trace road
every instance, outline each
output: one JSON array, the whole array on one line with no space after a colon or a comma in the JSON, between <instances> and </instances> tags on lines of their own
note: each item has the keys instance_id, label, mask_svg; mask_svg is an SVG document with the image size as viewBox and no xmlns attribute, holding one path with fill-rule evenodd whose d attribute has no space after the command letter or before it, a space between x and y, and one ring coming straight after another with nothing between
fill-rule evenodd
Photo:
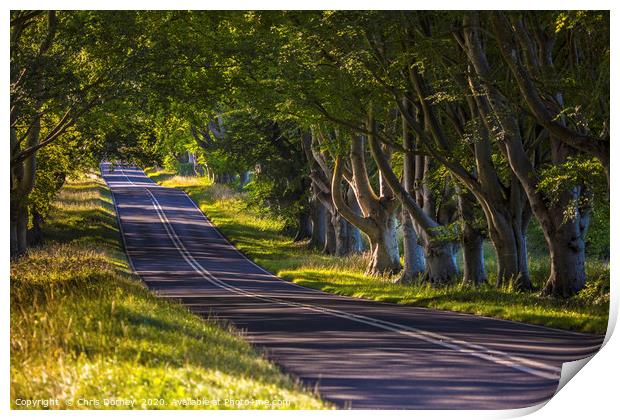
<instances>
[{"instance_id":1,"label":"road","mask_svg":"<svg viewBox=\"0 0 620 420\"><path fill-rule=\"evenodd\" d=\"M562 363L586 357L599 349L604 337L563 331L508 321L438 310L398 305L338 296L303 287L276 277L250 261L225 239L184 192L155 184L139 168L117 169L112 173L102 172L113 194L127 253L134 269L151 290L162 296L179 300L194 312L205 316L214 315L232 322L252 344L263 348L268 358L303 381L310 389L317 389L323 398L343 408L362 409L503 409L527 407L548 400L556 390Z\"/></svg>"}]
</instances>

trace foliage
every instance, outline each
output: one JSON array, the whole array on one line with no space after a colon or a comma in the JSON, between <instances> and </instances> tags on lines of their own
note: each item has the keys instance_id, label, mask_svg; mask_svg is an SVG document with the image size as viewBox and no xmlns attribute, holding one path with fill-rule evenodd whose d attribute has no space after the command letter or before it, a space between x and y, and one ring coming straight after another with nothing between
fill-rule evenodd
<instances>
[{"instance_id":1,"label":"foliage","mask_svg":"<svg viewBox=\"0 0 620 420\"><path fill-rule=\"evenodd\" d=\"M226 130L223 138L214 140L206 154L210 167L214 159L222 166L214 168L216 172L231 172L241 173L253 168L251 181L243 187L251 198L250 202L257 209L263 210L286 221L287 226L295 227L298 214L307 210L309 183L307 165L301 146L301 133L290 120L279 121L269 121L266 116L248 111L248 113L231 113L224 119Z\"/></svg>"},{"instance_id":2,"label":"foliage","mask_svg":"<svg viewBox=\"0 0 620 420\"><path fill-rule=\"evenodd\" d=\"M288 230L309 213L311 197L310 165L302 147L302 136L310 132L323 133L326 140L320 145L331 165L336 155L347 155L353 137L368 134L368 110L372 109L376 118L376 138L392 149L389 165L398 178L403 168L403 122L415 136L415 153L432 163L420 185L431 191L436 203L422 206L455 239L464 221L457 221L457 193L463 190L474 197L473 223L484 234L498 229L484 229L491 211L507 214L530 180L548 200L541 207L556 203L559 194L574 186L579 198L557 207L568 219L579 209L592 209L592 226L587 237L588 254L607 257L608 210L605 156L594 149L556 151L557 138L532 110L494 32L498 22L505 22L523 71L531 77L533 89L548 109L552 122L595 143L609 137L609 13L604 11L466 12L450 11L317 11L105 11L12 12L11 77L12 126L22 144L40 115L43 140L59 123L64 134L39 152L38 182L30 198L31 209L43 215L64 174L100 159L130 161L144 165L160 165L189 176L194 170L184 159L190 152L208 175L224 183L252 171L251 182L244 186L253 207L284 223ZM505 105L486 110L490 96L477 86L484 84L465 42L472 27L466 21L479 23L480 40L493 82ZM516 176L515 161L506 155L506 141L513 136L520 142L529 176ZM370 183L376 190L381 178L373 159L366 155ZM12 150L12 183L17 177L23 144ZM540 242L540 226L533 222L531 243ZM508 129L500 122L505 118L514 119L514 128ZM542 57L552 57L552 62L538 63ZM67 126L60 124L66 114Z\"/></svg>"},{"instance_id":3,"label":"foliage","mask_svg":"<svg viewBox=\"0 0 620 420\"><path fill-rule=\"evenodd\" d=\"M541 300L536 291L516 293L509 290L499 290L488 284L477 289L463 286L431 287L427 285L396 285L387 277L371 277L364 275L366 255L354 255L347 257L330 256L305 248L302 244L293 242L292 238L281 233L283 225L281 221L258 214L248 208L243 196L230 190L227 194L213 194L215 185L205 187L190 184L170 173L162 184L185 190L229 240L245 254L263 267L279 276L307 287L320 289L331 293L396 303L459 311L585 332L604 333L607 327L609 300L609 265L598 261L587 261L588 283L583 292L568 300L548 298ZM540 287L544 282L549 271L549 260L547 255L532 255L529 262L534 283ZM493 273L494 260L490 258L486 259L488 273ZM162 182L161 174L148 174L158 182Z\"/></svg>"},{"instance_id":4,"label":"foliage","mask_svg":"<svg viewBox=\"0 0 620 420\"><path fill-rule=\"evenodd\" d=\"M557 165L549 165L541 171L541 180L537 187L553 202L557 201L559 196L564 192L573 188L581 188L583 191L578 200L568 204L565 208L565 220L570 220L576 212L576 207L588 210L591 214L591 219L586 238L587 254L596 258L609 259L609 236L610 232L609 217L609 204L604 171L600 163L591 157L581 155L570 159L565 163ZM538 235L542 235L542 231Z\"/></svg>"},{"instance_id":5,"label":"foliage","mask_svg":"<svg viewBox=\"0 0 620 420\"><path fill-rule=\"evenodd\" d=\"M177 304L154 296L130 273L122 249L109 193L101 179L93 177L69 181L53 204L47 233L48 243L43 247L30 250L27 256L11 264L11 401L15 409L15 398L34 399L59 398L60 406L50 408L125 408L121 406L78 406L78 399L97 400L102 404L105 399L135 399L136 405L130 408L203 408L199 406L172 405L174 399L221 399L221 405L204 408L296 408L315 409L328 407L269 362L243 340L239 332L212 319L205 320ZM290 405L237 405L223 402L232 395L235 399L288 400ZM166 405L149 405L145 400L165 399Z\"/></svg>"},{"instance_id":6,"label":"foliage","mask_svg":"<svg viewBox=\"0 0 620 420\"><path fill-rule=\"evenodd\" d=\"M582 188L588 193L580 203L575 203L575 205L586 206L592 206L588 200L595 198L599 200L606 198L607 194L605 186L606 182L603 167L597 160L580 154L579 156L571 157L564 163L552 165L548 165L541 170L540 179L538 186L539 191L541 191L547 196L549 200L555 202L562 192L576 188ZM571 213L571 207L566 210L567 215Z\"/></svg>"},{"instance_id":7,"label":"foliage","mask_svg":"<svg viewBox=\"0 0 620 420\"><path fill-rule=\"evenodd\" d=\"M50 208L51 202L63 185L67 177L93 164L89 159L80 154L75 146L75 136L68 137L62 141L52 145L39 152L37 167L39 174L35 181L34 187L29 199L30 206L33 212L42 218L46 218Z\"/></svg>"},{"instance_id":8,"label":"foliage","mask_svg":"<svg viewBox=\"0 0 620 420\"><path fill-rule=\"evenodd\" d=\"M592 220L586 236L586 251L589 256L605 261L609 261L610 257L610 208L607 202L595 203L592 214Z\"/></svg>"}]
</instances>

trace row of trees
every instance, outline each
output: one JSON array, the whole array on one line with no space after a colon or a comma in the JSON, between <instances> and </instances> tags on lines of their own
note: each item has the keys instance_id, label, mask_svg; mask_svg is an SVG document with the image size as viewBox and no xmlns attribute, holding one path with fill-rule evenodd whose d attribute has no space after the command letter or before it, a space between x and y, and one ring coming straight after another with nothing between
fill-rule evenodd
<instances>
[{"instance_id":1,"label":"row of trees","mask_svg":"<svg viewBox=\"0 0 620 420\"><path fill-rule=\"evenodd\" d=\"M137 69L144 65L146 48L141 42L134 14L82 12L30 11L11 11L10 56L10 242L11 256L21 255L33 243L41 239L37 233L49 207L49 203L71 173L95 166L99 159L119 155L119 144L124 147L120 154L124 154L133 147L140 150L141 157L148 148L138 147L141 141L145 143L145 131L128 129L141 117L126 118L136 112L135 104L145 99L138 90L141 74ZM115 132L134 133L130 142L124 142ZM134 99L132 104L125 100L130 96Z\"/></svg>"},{"instance_id":2,"label":"row of trees","mask_svg":"<svg viewBox=\"0 0 620 420\"><path fill-rule=\"evenodd\" d=\"M532 286L528 269L527 232L532 217L541 227L552 265L543 293L568 297L584 286L586 238L593 208L608 206L609 172L609 14L604 12L315 12L67 12L61 40L67 38L67 59L83 57L84 62L70 63L78 94L63 90L60 98L33 100L49 90L34 87L26 93L30 109L20 103L20 68L46 82L57 69L38 71L57 58L44 48L55 17L16 12L12 19L12 107L17 109L12 131L19 147L12 147L12 216L18 251L24 204L29 192L21 186L20 173L28 173L28 159L14 157L31 147L22 145L32 136L34 119L58 103L50 113L64 128L61 108L71 99L79 103L69 113L73 126L91 127L106 146L95 150L96 158L111 145L131 141L140 157L161 161L166 153L196 152L223 181L232 173L253 172L252 191L256 199L297 227L296 239L310 238L310 243L338 256L360 251L367 241L370 252L367 274L400 273L400 281L454 282L460 276L471 285L486 282L483 243L489 239L498 257L497 285L529 290ZM20 19L30 22L30 55L23 59L13 48ZM92 92L85 80L98 81L95 68L104 72L89 112L82 110ZM71 25L84 21L90 37L71 38ZM57 140L37 135L37 149ZM404 268L401 263L397 229L402 229ZM459 272L455 252L463 250L463 273ZM106 85L111 88L110 100L103 100ZM86 142L82 131L75 136Z\"/></svg>"},{"instance_id":3,"label":"row of trees","mask_svg":"<svg viewBox=\"0 0 620 420\"><path fill-rule=\"evenodd\" d=\"M463 281L474 284L485 283L483 240L490 239L498 256L497 284L523 289L532 288L528 267L527 232L532 216L541 227L551 259L551 271L543 293L569 297L585 284L585 241L594 202L606 203L609 167L609 49L607 14L538 12L522 13L338 12L292 13L253 13L229 17L226 24L234 26L227 43L235 52L225 57L234 62L227 70L227 83L238 90L221 100L219 110L234 127L235 121L253 114L275 126L270 135L244 129L223 139L214 147L238 162L254 147L277 146L278 140L299 138L307 163L305 173L311 180L309 200L300 192L299 221L299 231L307 230L304 217L309 212L314 226L322 227L322 216L328 219L326 233L315 228L313 240L325 236L325 251L341 255L359 250L357 230L364 232L371 246L368 274L402 271L396 233L398 216L403 229L404 263L400 281L407 282L421 277L433 283L447 283L459 276L455 255L459 240L464 254ZM269 159L258 156L248 162L265 164Z\"/></svg>"}]
</instances>

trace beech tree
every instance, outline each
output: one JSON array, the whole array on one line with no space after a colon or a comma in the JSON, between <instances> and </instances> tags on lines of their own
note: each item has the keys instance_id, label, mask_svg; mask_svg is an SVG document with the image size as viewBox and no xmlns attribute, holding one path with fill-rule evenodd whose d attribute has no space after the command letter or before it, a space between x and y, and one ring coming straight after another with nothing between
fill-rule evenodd
<instances>
[{"instance_id":1,"label":"beech tree","mask_svg":"<svg viewBox=\"0 0 620 420\"><path fill-rule=\"evenodd\" d=\"M582 288L585 283L585 246L584 241L588 226L590 208L580 204L580 197L583 191L580 185L565 186L563 191L557 199L551 201L539 188L540 176L526 150L513 103L499 90L481 39L480 20L477 13L465 16L463 23L465 30L465 46L471 63L477 77L477 87L473 84L472 89L491 131L502 142L500 149L508 160L512 169L526 192L533 212L542 227L551 257L551 271L543 293L564 296L569 296ZM577 152L570 145L559 140L552 130L547 129L545 140L549 142L552 163L558 165L566 163ZM505 56L506 36L503 15L494 14L489 18L497 41L501 46L501 53ZM541 54L548 60L553 60L550 50ZM570 214L566 217L566 209L572 209Z\"/></svg>"},{"instance_id":2,"label":"beech tree","mask_svg":"<svg viewBox=\"0 0 620 420\"><path fill-rule=\"evenodd\" d=\"M11 155L10 159L11 183L11 256L23 253L27 247L27 231L29 220L29 196L36 182L36 166L37 152L61 138L70 129L84 123L97 110L123 95L131 84L132 75L139 74L131 70L140 59L141 51L137 43L136 25L131 24L135 14L101 14L96 12L12 11L11 16L11 75L10 98L11 104L10 123Z\"/></svg>"},{"instance_id":3,"label":"beech tree","mask_svg":"<svg viewBox=\"0 0 620 420\"><path fill-rule=\"evenodd\" d=\"M484 242L491 241L497 257L496 287L532 290L528 261L528 231L541 227L552 265L543 293L567 298L585 286L585 250L592 209L609 205L609 14L604 12L418 12L414 11L114 12L16 12L11 13L11 255L25 251L27 226L39 218L64 172L50 170L52 155L57 162L69 162L61 147L50 149L37 170L37 151L63 141L71 151L84 146L92 158L115 154L160 161L184 156L194 162L193 173L207 173L218 182L238 182L255 202L284 220L296 239L331 255L342 256L369 248L367 274L395 274L394 281L445 284L460 278L468 285L486 284ZM93 140L79 146L74 140L88 136ZM462 271L456 260L462 250Z\"/></svg>"},{"instance_id":4,"label":"beech tree","mask_svg":"<svg viewBox=\"0 0 620 420\"><path fill-rule=\"evenodd\" d=\"M556 16L547 16L543 21L540 14L524 13L509 15L497 12L491 15L493 32L496 38L498 47L518 86L523 100L538 123L548 131L550 136L579 151L596 157L602 164L609 182L609 153L610 143L609 120L609 32L596 30L595 25L609 26L608 14L587 12L561 13ZM566 78L583 81L579 85L561 86ZM564 44L561 49L555 48L558 43ZM579 101L571 104L571 100Z\"/></svg>"},{"instance_id":5,"label":"beech tree","mask_svg":"<svg viewBox=\"0 0 620 420\"><path fill-rule=\"evenodd\" d=\"M330 225L327 225L324 252L341 256L361 251L363 246L359 230L356 226L351 224L338 210L332 197L331 182L333 175L333 166L330 162L331 158L321 150L322 144L326 144L325 135L320 127L317 127L302 137L302 142L308 161L311 165L310 177L312 181L313 195L327 211L330 217ZM344 200L354 213L360 214L360 209L353 189L349 186L344 194ZM338 135L336 130L334 136Z\"/></svg>"}]
</instances>

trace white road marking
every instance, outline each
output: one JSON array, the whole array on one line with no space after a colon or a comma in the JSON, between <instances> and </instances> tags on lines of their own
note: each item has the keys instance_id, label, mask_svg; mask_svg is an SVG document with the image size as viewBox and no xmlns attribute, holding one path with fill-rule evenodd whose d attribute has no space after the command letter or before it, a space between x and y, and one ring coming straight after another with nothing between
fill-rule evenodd
<instances>
[{"instance_id":1,"label":"white road marking","mask_svg":"<svg viewBox=\"0 0 620 420\"><path fill-rule=\"evenodd\" d=\"M122 167L120 167L120 170L122 174L132 186L136 186L136 185L125 173Z\"/></svg>"},{"instance_id":2,"label":"white road marking","mask_svg":"<svg viewBox=\"0 0 620 420\"><path fill-rule=\"evenodd\" d=\"M249 258L231 243L207 217L200 208L191 198L188 194L184 193L184 195L190 203L198 212L198 213L215 232L218 236L224 240L227 247L240 255L248 262L265 274L276 278L281 281L275 274L268 271ZM551 331L578 336L584 336L579 332L559 329L541 325L525 324L524 323L507 319L501 319L502 322L509 323L521 326L525 325L529 328L533 328L541 330ZM334 297L332 293L327 292L317 289L312 289L290 281L286 284L300 288L306 291L311 291L327 295ZM441 312L449 312L454 315L458 315L466 317L473 315L434 308L416 307L417 309L422 310ZM141 168L142 176L148 181L144 184L152 184L152 188L165 188L160 185L155 183ZM598 350L601 345L593 345L584 348L587 349ZM475 317L493 320L497 320L497 318L481 315Z\"/></svg>"},{"instance_id":3,"label":"white road marking","mask_svg":"<svg viewBox=\"0 0 620 420\"><path fill-rule=\"evenodd\" d=\"M551 380L558 380L562 369L522 357L513 356L507 353L464 341L450 338L450 337L411 327L378 319L308 304L280 300L250 292L224 283L216 278L197 261L187 249L171 224L159 202L149 189L145 188L146 192L151 196L154 208L168 235L176 248L187 263L206 280L215 285L236 294L280 305L300 308L316 312L323 313L379 328L428 342L446 348L540 377Z\"/></svg>"}]
</instances>

